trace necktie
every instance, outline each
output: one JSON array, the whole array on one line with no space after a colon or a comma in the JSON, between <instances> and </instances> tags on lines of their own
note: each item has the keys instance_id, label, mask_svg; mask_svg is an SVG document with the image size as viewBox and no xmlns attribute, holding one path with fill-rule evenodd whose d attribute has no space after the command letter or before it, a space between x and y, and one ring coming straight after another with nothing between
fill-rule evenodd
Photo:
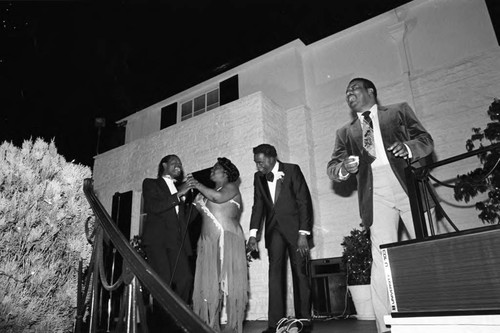
<instances>
[{"instance_id":1,"label":"necktie","mask_svg":"<svg viewBox=\"0 0 500 333\"><path fill-rule=\"evenodd\" d=\"M371 156L375 158L376 157L375 150L374 140L373 123L371 118L370 117L370 111L366 111L362 113L363 117L364 117L362 126L363 136L363 147Z\"/></svg>"},{"instance_id":2,"label":"necktie","mask_svg":"<svg viewBox=\"0 0 500 333\"><path fill-rule=\"evenodd\" d=\"M273 182L274 178L274 176L273 172L268 172L266 175L266 177L267 181L272 182Z\"/></svg>"}]
</instances>

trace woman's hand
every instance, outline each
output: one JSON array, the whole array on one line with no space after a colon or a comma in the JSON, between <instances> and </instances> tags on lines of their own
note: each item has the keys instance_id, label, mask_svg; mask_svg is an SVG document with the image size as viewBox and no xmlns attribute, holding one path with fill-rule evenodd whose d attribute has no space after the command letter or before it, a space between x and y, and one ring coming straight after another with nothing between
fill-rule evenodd
<instances>
[{"instance_id":1,"label":"woman's hand","mask_svg":"<svg viewBox=\"0 0 500 333\"><path fill-rule=\"evenodd\" d=\"M200 206L205 203L205 197L200 193L198 193L193 201L193 204L196 206Z\"/></svg>"},{"instance_id":2,"label":"woman's hand","mask_svg":"<svg viewBox=\"0 0 500 333\"><path fill-rule=\"evenodd\" d=\"M186 182L187 183L193 188L199 189L199 188L201 184L191 175L193 174L188 174L186 178L187 179Z\"/></svg>"}]
</instances>

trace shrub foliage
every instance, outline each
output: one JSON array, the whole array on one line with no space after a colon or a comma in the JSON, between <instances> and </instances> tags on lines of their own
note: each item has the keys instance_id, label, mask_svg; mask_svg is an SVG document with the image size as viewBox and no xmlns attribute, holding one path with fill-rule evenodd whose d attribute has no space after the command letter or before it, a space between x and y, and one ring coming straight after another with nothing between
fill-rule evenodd
<instances>
[{"instance_id":1,"label":"shrub foliage","mask_svg":"<svg viewBox=\"0 0 500 333\"><path fill-rule=\"evenodd\" d=\"M497 148L492 150L481 153L477 156L483 166L463 175L457 175L457 179L454 190L454 196L457 201L463 201L468 202L473 198L482 193L488 192L488 198L475 204L476 210L480 211L478 216L483 223L496 224L500 224L500 168L498 167L500 163L500 149ZM494 99L487 112L492 122L488 123L484 131L480 128L472 128L473 133L470 139L466 140L466 147L467 151L471 151L475 149L474 141L478 144L479 148L483 148L483 140L488 140L490 144L500 144L500 99Z\"/></svg>"},{"instance_id":2,"label":"shrub foliage","mask_svg":"<svg viewBox=\"0 0 500 333\"><path fill-rule=\"evenodd\" d=\"M347 281L349 285L357 285L370 284L372 258L371 251L371 244L369 230L363 228L362 230L354 228L349 235L344 237L341 245L343 246L342 263L346 269L347 277Z\"/></svg>"},{"instance_id":3,"label":"shrub foliage","mask_svg":"<svg viewBox=\"0 0 500 333\"><path fill-rule=\"evenodd\" d=\"M83 179L91 176L91 171L89 167L68 162L57 152L54 141L47 143L41 139L24 141L21 148L5 141L0 147L0 332L71 332L74 323L76 304L78 264L81 258L85 268L90 260L91 247L88 243L85 234L85 222L92 226L94 221L91 209L82 191Z\"/></svg>"}]
</instances>

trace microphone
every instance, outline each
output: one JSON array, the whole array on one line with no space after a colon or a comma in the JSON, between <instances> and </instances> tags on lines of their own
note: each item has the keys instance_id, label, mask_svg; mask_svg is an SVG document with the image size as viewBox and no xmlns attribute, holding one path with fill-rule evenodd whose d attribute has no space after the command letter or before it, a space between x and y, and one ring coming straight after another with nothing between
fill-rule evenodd
<instances>
[{"instance_id":1,"label":"microphone","mask_svg":"<svg viewBox=\"0 0 500 333\"><path fill-rule=\"evenodd\" d=\"M185 197L185 202L189 203L194 201L194 189L192 188L190 188L186 193L184 197ZM182 180L182 182L183 184L187 182L188 181L188 177L186 175Z\"/></svg>"},{"instance_id":2,"label":"microphone","mask_svg":"<svg viewBox=\"0 0 500 333\"><path fill-rule=\"evenodd\" d=\"M182 183L186 183L188 179L187 176L182 179ZM193 191L193 188L189 189L189 191L192 195Z\"/></svg>"}]
</instances>

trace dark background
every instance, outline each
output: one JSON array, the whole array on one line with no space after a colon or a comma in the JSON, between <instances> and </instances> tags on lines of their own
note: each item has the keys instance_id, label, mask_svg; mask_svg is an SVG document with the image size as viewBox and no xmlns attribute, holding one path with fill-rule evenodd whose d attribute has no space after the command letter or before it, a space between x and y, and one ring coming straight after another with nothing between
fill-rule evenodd
<instances>
[{"instance_id":1,"label":"dark background","mask_svg":"<svg viewBox=\"0 0 500 333\"><path fill-rule=\"evenodd\" d=\"M0 2L0 142L6 140L20 146L25 139L41 137L48 141L54 138L59 152L68 160L92 166L97 147L97 131L94 119L101 117L107 121L101 135L99 153L109 148L117 131L116 121L159 101L298 38L307 45L410 1L393 0L307 1L252 0L156 1L149 0L107 1L103 3L86 1L22 1ZM500 0L486 0L498 37L499 33Z\"/></svg>"}]
</instances>

